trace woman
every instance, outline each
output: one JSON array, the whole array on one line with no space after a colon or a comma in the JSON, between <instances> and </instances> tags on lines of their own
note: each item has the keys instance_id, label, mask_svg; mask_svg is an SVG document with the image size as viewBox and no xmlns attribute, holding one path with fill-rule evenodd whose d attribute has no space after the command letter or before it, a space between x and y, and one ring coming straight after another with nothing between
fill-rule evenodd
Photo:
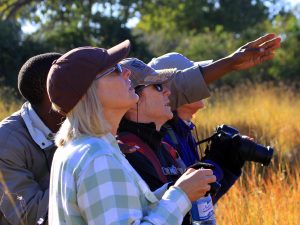
<instances>
[{"instance_id":1,"label":"woman","mask_svg":"<svg viewBox=\"0 0 300 225\"><path fill-rule=\"evenodd\" d=\"M187 213L191 206L191 202L205 194L210 188L209 183L216 181L211 170L198 170L190 169L172 186L167 190L167 184L153 194L146 184L130 165L121 152L114 137L119 123L125 112L138 101L138 97L131 88L129 79L130 71L116 63L128 56L130 41L126 41L108 50L104 49L88 47L73 49L54 62L48 75L47 88L50 99L55 109L66 115L66 119L58 133L56 139L58 147L53 160L50 185L49 224L181 224L183 216Z\"/></svg>"},{"instance_id":2,"label":"woman","mask_svg":"<svg viewBox=\"0 0 300 225\"><path fill-rule=\"evenodd\" d=\"M118 138L125 144L139 147L136 152L131 152L125 156L130 163L147 183L151 190L156 190L164 184L168 182L176 181L186 167L176 163L176 158L170 154L170 150L166 144L162 142L163 135L159 131L162 125L174 116L171 110L169 97L171 93L165 83L172 80L177 71L173 70L164 70L156 71L139 60L135 58L127 58L120 63L132 71L131 79L132 85L139 97L138 103L129 109L120 123ZM153 154L148 156L145 153ZM160 164L156 167L157 162Z\"/></svg>"}]
</instances>

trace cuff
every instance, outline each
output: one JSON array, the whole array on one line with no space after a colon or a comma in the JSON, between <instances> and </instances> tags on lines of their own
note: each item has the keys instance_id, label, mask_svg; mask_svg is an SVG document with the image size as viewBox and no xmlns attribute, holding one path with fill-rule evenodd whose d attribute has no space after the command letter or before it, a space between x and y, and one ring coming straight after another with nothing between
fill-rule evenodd
<instances>
[{"instance_id":1,"label":"cuff","mask_svg":"<svg viewBox=\"0 0 300 225\"><path fill-rule=\"evenodd\" d=\"M186 194L181 188L173 186L171 186L165 193L162 198L163 199L165 200L174 202L179 211L182 215L186 215L186 214L191 208L191 202Z\"/></svg>"}]
</instances>

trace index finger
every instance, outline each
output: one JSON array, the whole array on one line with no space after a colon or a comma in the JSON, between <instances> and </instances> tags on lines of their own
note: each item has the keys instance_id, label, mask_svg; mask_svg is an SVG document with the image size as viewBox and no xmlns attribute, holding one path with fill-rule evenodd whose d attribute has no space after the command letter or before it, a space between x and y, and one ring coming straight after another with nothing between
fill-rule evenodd
<instances>
[{"instance_id":1,"label":"index finger","mask_svg":"<svg viewBox=\"0 0 300 225\"><path fill-rule=\"evenodd\" d=\"M274 38L275 36L275 34L271 33L269 34L267 34L253 41L249 42L248 48L249 47L256 47Z\"/></svg>"},{"instance_id":2,"label":"index finger","mask_svg":"<svg viewBox=\"0 0 300 225\"><path fill-rule=\"evenodd\" d=\"M209 169L201 169L203 168L197 170L201 172L200 173L206 176L214 175L213 174L213 170Z\"/></svg>"},{"instance_id":3,"label":"index finger","mask_svg":"<svg viewBox=\"0 0 300 225\"><path fill-rule=\"evenodd\" d=\"M275 37L259 45L259 47L262 47L266 49L273 48L278 48L280 47L280 43L281 39L280 37Z\"/></svg>"}]
</instances>

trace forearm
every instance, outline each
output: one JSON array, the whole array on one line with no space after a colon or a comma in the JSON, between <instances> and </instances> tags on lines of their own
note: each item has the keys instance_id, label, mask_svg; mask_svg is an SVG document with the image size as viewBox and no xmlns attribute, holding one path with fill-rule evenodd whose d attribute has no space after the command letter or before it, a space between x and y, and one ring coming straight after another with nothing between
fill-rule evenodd
<instances>
[{"instance_id":1,"label":"forearm","mask_svg":"<svg viewBox=\"0 0 300 225\"><path fill-rule=\"evenodd\" d=\"M235 70L243 70L248 69L273 58L276 49L280 47L280 41L281 41L280 37L276 37L275 34L267 34L259 38L244 45L228 56L219 60L215 61L215 62L203 67L204 78L207 84L209 84L214 81L220 78L224 75Z\"/></svg>"},{"instance_id":2,"label":"forearm","mask_svg":"<svg viewBox=\"0 0 300 225\"><path fill-rule=\"evenodd\" d=\"M183 218L190 209L191 207L191 203L188 197L184 191L177 187L170 187L163 196L161 200L159 201L157 205L150 210L148 216L144 217L145 221L147 221L154 224L181 224L183 220Z\"/></svg>"},{"instance_id":3,"label":"forearm","mask_svg":"<svg viewBox=\"0 0 300 225\"><path fill-rule=\"evenodd\" d=\"M232 61L230 57L226 57L221 59L220 59L211 63L211 64L204 66L202 66L202 70L204 81L205 79L206 84L209 84L219 79L226 74L233 71L232 66Z\"/></svg>"}]
</instances>

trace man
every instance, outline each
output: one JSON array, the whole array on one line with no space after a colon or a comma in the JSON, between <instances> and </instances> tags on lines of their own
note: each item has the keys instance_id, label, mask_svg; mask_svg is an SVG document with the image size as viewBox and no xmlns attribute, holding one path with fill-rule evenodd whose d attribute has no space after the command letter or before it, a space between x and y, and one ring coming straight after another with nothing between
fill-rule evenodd
<instances>
[{"instance_id":1,"label":"man","mask_svg":"<svg viewBox=\"0 0 300 225\"><path fill-rule=\"evenodd\" d=\"M187 167L198 161L203 160L199 155L195 137L193 136L192 132L197 133L196 127L192 122L192 118L199 109L204 108L204 102L201 100L195 102L184 104L180 106L175 110L173 112L174 115L172 119L168 121L163 125L161 130L165 135L164 140L177 150L181 158ZM229 162L228 163L222 162L222 165L226 164L227 168L222 167L218 164L219 158L217 159L206 156L206 161L214 165L215 167L214 173L217 177L217 181L221 184L221 188L213 199L215 204L221 196L225 194L239 177L241 174L241 168L233 168L229 165L234 165L237 163ZM151 62L155 62L155 68L161 69L163 68L167 69L170 68L185 69L193 66L196 64L202 64L204 63L191 61L187 58L179 53L170 53L163 56L159 57ZM218 153L219 156L224 153L220 150ZM241 161L238 165L244 165ZM218 149L214 149L214 151L218 151ZM222 158L225 160L225 156Z\"/></svg>"},{"instance_id":2,"label":"man","mask_svg":"<svg viewBox=\"0 0 300 225\"><path fill-rule=\"evenodd\" d=\"M280 38L275 36L274 34L268 34L248 43L241 47L233 53L226 57L205 65L200 62L195 62L191 61L182 55L177 53L169 53L157 58L154 58L148 65L157 70L171 68L186 69L182 80L176 79L169 84L172 93L177 93L170 96L172 111L176 111L178 109L187 109L191 103L196 103L209 96L206 84L207 85L226 74L235 70L245 70L272 58L274 55L276 50L280 45ZM243 165L243 162L233 162L232 164L228 163L229 171L223 167L223 173L219 168L217 164L216 167L215 174L218 181L224 176L222 189L215 198L214 201L217 201L220 196L225 193L240 175L241 171L240 165ZM199 74L190 72L191 68L199 68ZM185 157L181 153L181 156L188 166L191 162L187 162ZM176 143L173 143L169 137L169 143L175 147ZM218 155L218 159L211 159L216 162L220 160L219 154L215 154ZM175 113L173 121L178 118ZM181 151L190 154L192 151ZM209 156L205 156L207 160L211 160ZM224 164L224 162L218 162L218 164ZM199 77L203 77L202 81ZM194 155L189 155L190 157Z\"/></svg>"},{"instance_id":3,"label":"man","mask_svg":"<svg viewBox=\"0 0 300 225\"><path fill-rule=\"evenodd\" d=\"M51 110L51 105L46 90L46 83L47 75L53 61L59 58L62 54L54 53L48 53L31 57L22 67L18 76L18 87L19 91L26 100L21 109L2 121L0 124L0 225L39 224L47 224L47 219L49 192L49 181L52 158L56 148L53 142L53 137L59 128L60 124L63 120L62 116Z\"/></svg>"}]
</instances>

